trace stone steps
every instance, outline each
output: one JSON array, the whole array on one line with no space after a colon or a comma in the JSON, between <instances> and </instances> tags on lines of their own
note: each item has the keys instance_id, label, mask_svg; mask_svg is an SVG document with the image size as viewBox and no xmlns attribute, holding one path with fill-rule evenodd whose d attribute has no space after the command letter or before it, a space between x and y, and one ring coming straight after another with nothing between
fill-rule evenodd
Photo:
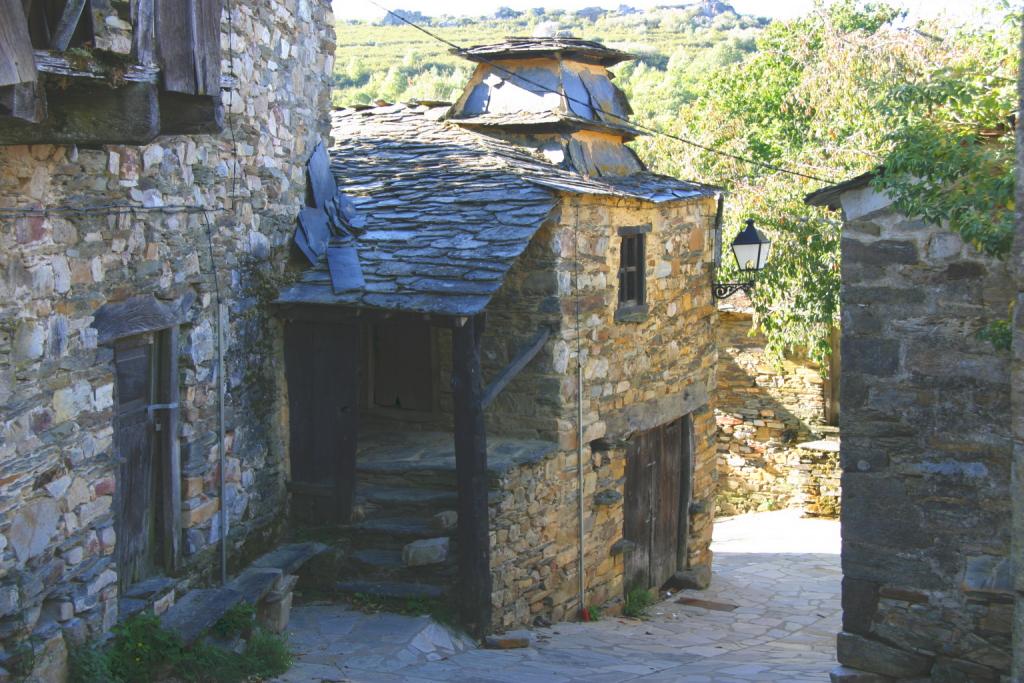
<instances>
[{"instance_id":1,"label":"stone steps","mask_svg":"<svg viewBox=\"0 0 1024 683\"><path fill-rule=\"evenodd\" d=\"M449 592L445 586L431 583L420 582L386 581L356 580L352 581L343 581L336 584L336 589L340 594L353 595L359 594L376 597L401 600L406 599L417 599L432 600L443 599Z\"/></svg>"}]
</instances>

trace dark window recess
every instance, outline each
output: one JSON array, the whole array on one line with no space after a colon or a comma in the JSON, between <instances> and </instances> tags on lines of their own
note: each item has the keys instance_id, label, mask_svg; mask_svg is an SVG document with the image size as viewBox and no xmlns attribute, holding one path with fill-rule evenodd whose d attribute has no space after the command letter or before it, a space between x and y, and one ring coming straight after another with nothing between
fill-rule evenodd
<instances>
[{"instance_id":1,"label":"dark window recess","mask_svg":"<svg viewBox=\"0 0 1024 683\"><path fill-rule=\"evenodd\" d=\"M423 412L433 412L433 358L430 327L425 324L393 323L382 323L373 328L373 402L375 406Z\"/></svg>"},{"instance_id":2,"label":"dark window recess","mask_svg":"<svg viewBox=\"0 0 1024 683\"><path fill-rule=\"evenodd\" d=\"M641 233L622 235L621 242L619 277L619 314L645 313L646 305L645 278L645 235Z\"/></svg>"}]
</instances>

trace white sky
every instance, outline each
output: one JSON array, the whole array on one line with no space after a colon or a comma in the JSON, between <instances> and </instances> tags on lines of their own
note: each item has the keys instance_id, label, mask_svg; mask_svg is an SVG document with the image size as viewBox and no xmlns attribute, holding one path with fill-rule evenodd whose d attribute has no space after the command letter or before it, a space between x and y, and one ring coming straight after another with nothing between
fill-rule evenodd
<instances>
[{"instance_id":1,"label":"white sky","mask_svg":"<svg viewBox=\"0 0 1024 683\"><path fill-rule=\"evenodd\" d=\"M591 6L614 8L623 3L640 8L661 5L688 4L689 0L448 0L376 0L382 5L391 9L401 9L419 11L428 16L434 16L442 14L479 16L493 13L498 7L506 6L521 10L539 6L549 9L578 9ZM942 13L961 20L976 14L978 6L985 4L984 0L889 0L889 3L909 9L912 18L933 16ZM730 4L740 13L777 18L788 18L801 15L814 6L814 0L731 0ZM385 13L364 0L333 0L334 13L340 19L378 19Z\"/></svg>"}]
</instances>

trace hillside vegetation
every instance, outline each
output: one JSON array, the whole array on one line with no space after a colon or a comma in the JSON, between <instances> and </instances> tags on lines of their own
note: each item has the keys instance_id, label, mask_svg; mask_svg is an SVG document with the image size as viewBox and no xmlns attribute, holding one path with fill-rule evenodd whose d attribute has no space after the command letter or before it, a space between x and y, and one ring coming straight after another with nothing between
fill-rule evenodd
<instances>
[{"instance_id":1,"label":"hillside vegetation","mask_svg":"<svg viewBox=\"0 0 1024 683\"><path fill-rule=\"evenodd\" d=\"M755 49L755 37L768 20L738 15L729 5L713 1L686 7L638 11L625 6L611 12L595 8L571 12L538 9L523 13L505 9L488 18L425 17L416 13L398 12L453 43L464 47L498 41L507 36L552 35L560 31L640 54L641 62L619 66L620 86L627 90L649 90L650 97L641 97L634 105L650 103L648 114L693 98L693 87L704 71L737 61ZM384 100L449 100L460 92L474 66L449 52L450 48L392 17L382 23L342 22L337 25L338 50L337 54L335 104L341 106ZM669 102L659 101L659 96L668 96Z\"/></svg>"},{"instance_id":2,"label":"hillside vegetation","mask_svg":"<svg viewBox=\"0 0 1024 683\"><path fill-rule=\"evenodd\" d=\"M840 224L838 216L802 202L806 193L872 169L884 169L875 180L907 214L947 224L980 250L996 256L1006 255L1012 233L1013 141L1009 119L1014 112L1020 13L1002 0L993 0L990 11L962 28L938 21L910 26L901 11L884 3L842 0L823 3L803 17L777 23L739 14L721 0L704 0L698 4L640 12L624 6L617 11L587 10L571 13L537 10L524 13L502 10L489 19L409 17L459 46L488 43L509 35L567 33L637 53L640 60L615 66L618 84L630 98L638 122L698 143L714 152L664 136L648 135L631 144L651 170L718 185L726 190L725 241L751 216L773 241L773 256L752 297L758 322L776 356L799 350L827 367L832 330L839 322ZM336 104L410 100L450 100L459 93L473 66L448 52L448 48L408 25L339 24ZM1007 346L1006 321L996 320L981 334L998 348ZM726 252L719 281L738 277Z\"/></svg>"}]
</instances>

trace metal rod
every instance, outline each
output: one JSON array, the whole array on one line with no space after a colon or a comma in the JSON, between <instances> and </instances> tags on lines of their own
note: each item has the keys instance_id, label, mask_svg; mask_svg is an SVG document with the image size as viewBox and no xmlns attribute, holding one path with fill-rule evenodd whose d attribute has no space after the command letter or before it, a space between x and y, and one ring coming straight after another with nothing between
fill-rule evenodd
<instances>
[{"instance_id":1,"label":"metal rod","mask_svg":"<svg viewBox=\"0 0 1024 683\"><path fill-rule=\"evenodd\" d=\"M227 585L227 547L228 523L226 503L226 485L225 468L226 464L225 443L225 414L224 403L225 399L224 382L225 371L223 346L224 342L224 335L223 330L225 315L225 309L223 304L218 303L217 309L217 348L218 358L217 369L219 428L218 448L219 466L220 509L221 543L220 551L221 559L221 585Z\"/></svg>"},{"instance_id":2,"label":"metal rod","mask_svg":"<svg viewBox=\"0 0 1024 683\"><path fill-rule=\"evenodd\" d=\"M579 244L579 215L580 205L577 199L575 209L574 251L575 266L574 270L575 318L577 350L577 467L578 489L579 562L579 606L581 618L586 614L585 591L585 543L584 520L584 485L583 462L583 380L580 297L579 287L580 267Z\"/></svg>"}]
</instances>

